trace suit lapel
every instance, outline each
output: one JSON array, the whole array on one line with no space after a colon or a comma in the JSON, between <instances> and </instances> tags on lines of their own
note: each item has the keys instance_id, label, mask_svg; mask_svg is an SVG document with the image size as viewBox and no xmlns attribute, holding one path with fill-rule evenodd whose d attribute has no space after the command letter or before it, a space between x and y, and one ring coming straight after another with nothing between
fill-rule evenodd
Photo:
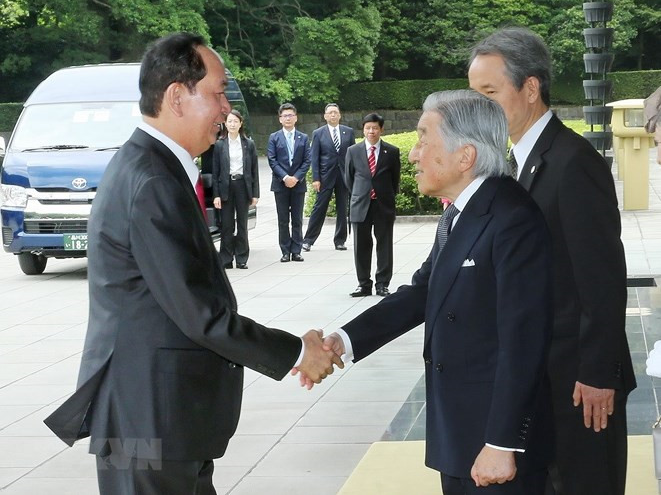
<instances>
[{"instance_id":1,"label":"suit lapel","mask_svg":"<svg viewBox=\"0 0 661 495\"><path fill-rule=\"evenodd\" d=\"M383 140L381 140L380 150L379 153L376 164L376 169L375 176L381 173L388 168L390 161L389 151L390 151Z\"/></svg>"},{"instance_id":2,"label":"suit lapel","mask_svg":"<svg viewBox=\"0 0 661 495\"><path fill-rule=\"evenodd\" d=\"M554 114L551 119L540 135L537 141L533 147L524 165L518 180L521 185L527 190L530 191L537 176L543 167L548 165L543 161L543 156L550 148L556 135L562 127L560 120Z\"/></svg>"},{"instance_id":3,"label":"suit lapel","mask_svg":"<svg viewBox=\"0 0 661 495\"><path fill-rule=\"evenodd\" d=\"M194 189L180 161L169 148L159 141L140 129L136 129L131 139L143 146L154 150L163 156L162 162L166 168L182 186L187 193L194 206L193 210L196 211L196 217L201 224L200 228L205 232L205 241L209 250L212 254L211 258L213 261L213 269L226 284L232 306L235 310L237 306L235 295L224 271L220 266L220 261L214 246L210 235Z\"/></svg>"},{"instance_id":4,"label":"suit lapel","mask_svg":"<svg viewBox=\"0 0 661 495\"><path fill-rule=\"evenodd\" d=\"M227 139L222 140L222 145L223 147L221 151L223 154L223 159L221 162L222 169L221 171L222 177L229 177L230 172L229 141L229 137L225 138Z\"/></svg>"},{"instance_id":5,"label":"suit lapel","mask_svg":"<svg viewBox=\"0 0 661 495\"><path fill-rule=\"evenodd\" d=\"M425 327L425 349L428 343L441 307L460 272L464 260L468 258L471 250L488 224L492 217L489 208L498 184L497 180L487 179L473 195L462 212L446 243L442 253L437 252L438 239L435 240L432 263L432 270L428 284L427 317L428 321Z\"/></svg>"}]
</instances>

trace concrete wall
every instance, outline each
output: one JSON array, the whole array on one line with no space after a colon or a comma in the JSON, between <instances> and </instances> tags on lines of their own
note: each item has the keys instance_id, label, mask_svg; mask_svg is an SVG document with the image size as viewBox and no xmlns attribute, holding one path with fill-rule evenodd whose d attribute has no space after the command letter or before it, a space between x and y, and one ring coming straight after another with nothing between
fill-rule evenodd
<instances>
[{"instance_id":1,"label":"concrete wall","mask_svg":"<svg viewBox=\"0 0 661 495\"><path fill-rule=\"evenodd\" d=\"M422 110L409 111L399 110L376 110L385 118L384 135L397 133L414 131ZM268 138L271 133L281 128L277 114L269 115L255 115L251 114L250 119L252 134L257 146L258 154L265 155ZM321 114L307 114L299 113L296 128L310 136L315 129L326 123ZM342 124L352 127L356 132L356 137L362 137L362 119L369 111L364 112L342 112ZM583 119L582 107L559 107L553 109L560 119Z\"/></svg>"}]
</instances>

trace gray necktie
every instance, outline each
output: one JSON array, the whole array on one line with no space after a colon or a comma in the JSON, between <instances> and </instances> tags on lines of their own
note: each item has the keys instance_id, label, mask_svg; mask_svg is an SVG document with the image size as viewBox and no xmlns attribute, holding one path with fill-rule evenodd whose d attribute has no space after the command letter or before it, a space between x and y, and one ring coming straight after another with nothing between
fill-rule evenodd
<instances>
[{"instance_id":1,"label":"gray necktie","mask_svg":"<svg viewBox=\"0 0 661 495\"><path fill-rule=\"evenodd\" d=\"M445 211L441 217L439 221L437 232L438 244L439 248L439 252L441 252L445 245L447 241L452 223L452 221L459 211L452 203Z\"/></svg>"},{"instance_id":2,"label":"gray necktie","mask_svg":"<svg viewBox=\"0 0 661 495\"><path fill-rule=\"evenodd\" d=\"M510 149L510 151L508 155L507 162L509 166L510 175L516 180L518 179L518 166L515 155L514 154L513 149Z\"/></svg>"},{"instance_id":3,"label":"gray necktie","mask_svg":"<svg viewBox=\"0 0 661 495\"><path fill-rule=\"evenodd\" d=\"M332 137L335 148L338 153L339 153L340 149L340 143L337 132L337 128L334 128L333 131L333 135Z\"/></svg>"},{"instance_id":4,"label":"gray necktie","mask_svg":"<svg viewBox=\"0 0 661 495\"><path fill-rule=\"evenodd\" d=\"M287 133L287 138L286 136L288 151L290 163L292 162L293 154L293 149L294 145L293 140L293 131L291 131Z\"/></svg>"}]
</instances>

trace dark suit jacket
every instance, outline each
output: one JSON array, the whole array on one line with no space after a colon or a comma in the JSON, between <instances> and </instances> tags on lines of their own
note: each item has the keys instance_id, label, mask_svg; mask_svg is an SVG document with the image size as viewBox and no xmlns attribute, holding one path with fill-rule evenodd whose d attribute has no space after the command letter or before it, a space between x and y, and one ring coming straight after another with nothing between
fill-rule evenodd
<instances>
[{"instance_id":1,"label":"dark suit jacket","mask_svg":"<svg viewBox=\"0 0 661 495\"><path fill-rule=\"evenodd\" d=\"M239 420L244 365L273 378L281 379L291 368L302 348L299 338L279 330L269 329L237 313L235 297L211 240L192 186L181 164L167 147L138 128L109 163L97 192L89 222L88 270L90 309L88 328L76 393L46 420L46 424L68 444L91 434L91 453L107 454L106 439L125 442L161 440L163 460L203 460L222 456Z\"/></svg>"},{"instance_id":2,"label":"dark suit jacket","mask_svg":"<svg viewBox=\"0 0 661 495\"><path fill-rule=\"evenodd\" d=\"M349 218L351 222L360 222L364 221L371 203L370 192L373 188L376 194L376 200L380 204L383 215L394 222L396 214L395 205L395 197L399 190L400 174L401 165L399 148L381 140L381 148L378 156L375 174L372 178L368 163L368 158L364 142L358 143L348 148L345 160L345 171L344 176L345 182L351 194L350 201L350 211Z\"/></svg>"},{"instance_id":3,"label":"dark suit jacket","mask_svg":"<svg viewBox=\"0 0 661 495\"><path fill-rule=\"evenodd\" d=\"M625 395L636 386L625 330L626 303L627 299L625 255L620 238L621 224L613 178L607 165L599 153L584 139L566 127L554 116L540 136L523 167L519 180L541 208L552 235L554 276L554 329L549 368L556 404L565 404L568 409L573 408L571 397L576 381L599 388L612 388Z\"/></svg>"},{"instance_id":4,"label":"dark suit jacket","mask_svg":"<svg viewBox=\"0 0 661 495\"><path fill-rule=\"evenodd\" d=\"M340 141L340 147L339 152L336 150L328 125L325 125L312 132L311 157L311 161L312 177L313 181L320 181L322 190L334 188L337 181L343 181L343 174L346 154L348 147L355 144L355 137L353 129L344 125L339 125L338 133L338 137Z\"/></svg>"},{"instance_id":5,"label":"dark suit jacket","mask_svg":"<svg viewBox=\"0 0 661 495\"><path fill-rule=\"evenodd\" d=\"M268 141L267 148L267 157L269 165L272 171L272 176L271 191L280 192L287 190L283 180L286 175L296 177L299 181L293 189L295 191L304 193L307 189L305 176L310 166L310 148L308 142L308 136L300 131L295 130L294 139L294 146L292 162L290 165L286 139L282 129L271 134Z\"/></svg>"},{"instance_id":6,"label":"dark suit jacket","mask_svg":"<svg viewBox=\"0 0 661 495\"><path fill-rule=\"evenodd\" d=\"M226 201L229 197L230 170L229 155L229 142L227 138L218 139L214 147L213 158L213 197L220 197L222 201ZM241 137L241 141L243 154L243 178L246 188L248 198L259 198L259 181L258 162L256 148L254 143L250 138Z\"/></svg>"},{"instance_id":7,"label":"dark suit jacket","mask_svg":"<svg viewBox=\"0 0 661 495\"><path fill-rule=\"evenodd\" d=\"M463 210L440 256L437 238L428 258L414 275L411 285L404 286L342 327L350 336L356 362L424 321L425 325L424 351L426 382L426 465L452 476L469 478L472 464L485 443L505 447L526 449L525 454L516 454L518 472L544 468L553 451L551 416L548 390L543 379L552 323L550 239L540 211L521 187L509 178L490 178L483 183Z\"/></svg>"}]
</instances>

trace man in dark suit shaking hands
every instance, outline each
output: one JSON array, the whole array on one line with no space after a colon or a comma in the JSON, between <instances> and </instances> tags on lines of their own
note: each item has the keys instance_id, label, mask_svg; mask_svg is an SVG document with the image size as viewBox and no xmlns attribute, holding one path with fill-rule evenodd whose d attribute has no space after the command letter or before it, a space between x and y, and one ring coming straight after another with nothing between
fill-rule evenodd
<instances>
[{"instance_id":1,"label":"man in dark suit shaking hands","mask_svg":"<svg viewBox=\"0 0 661 495\"><path fill-rule=\"evenodd\" d=\"M393 273L393 227L396 214L395 207L395 197L399 189L401 163L399 149L381 139L384 123L383 117L375 113L364 116L363 127L364 141L350 147L346 153L344 179L350 193L350 211L349 216L354 234L354 257L359 287L349 295L355 298L372 295L371 265L373 244L372 229L376 240L376 249L377 265L375 277L377 295L384 296L389 294L388 287Z\"/></svg>"},{"instance_id":2,"label":"man in dark suit shaking hands","mask_svg":"<svg viewBox=\"0 0 661 495\"><path fill-rule=\"evenodd\" d=\"M230 107L224 92L227 82L223 63L218 54L204 45L203 38L181 32L158 40L144 55L139 78L140 106L144 121L111 160L97 191L89 223L88 267L90 315L76 392L45 421L68 444L91 434L90 452L96 454L100 494L133 495L150 493L205 494L215 493L212 485L213 459L222 456L236 428L240 410L244 365L275 379L281 379L299 359L318 381L332 370L333 354L324 350L318 333L310 331L301 339L280 330L265 327L237 313L237 303L208 231L193 185L200 175L192 159L210 147Z\"/></svg>"},{"instance_id":3,"label":"man in dark suit shaking hands","mask_svg":"<svg viewBox=\"0 0 661 495\"><path fill-rule=\"evenodd\" d=\"M324 118L328 124L313 131L311 149L312 186L317 194L314 206L309 221L303 243L303 250L309 251L321 232L332 193L335 193L336 213L336 225L334 237L334 245L336 250L346 250L345 244L347 237L347 189L343 179L344 165L347 148L355 144L354 132L352 128L339 124L341 116L339 106L335 103L330 103L325 106Z\"/></svg>"},{"instance_id":4,"label":"man in dark suit shaking hands","mask_svg":"<svg viewBox=\"0 0 661 495\"><path fill-rule=\"evenodd\" d=\"M295 129L295 125L297 121L297 112L295 106L290 103L284 103L279 108L279 120L282 125L282 129L271 134L267 146L267 155L268 163L272 171L271 191L274 191L278 223L279 243L282 254L281 262L295 261L300 262L304 261L301 252L303 242L302 225L305 193L307 189L305 177L310 165L310 149L307 135Z\"/></svg>"},{"instance_id":5,"label":"man in dark suit shaking hands","mask_svg":"<svg viewBox=\"0 0 661 495\"><path fill-rule=\"evenodd\" d=\"M551 275L549 237L541 212L522 187L506 175L505 151L508 127L501 107L476 93L466 90L434 93L426 99L417 129L419 139L408 157L415 164L418 189L425 195L450 198L454 203L443 213L429 256L414 275L411 284L403 286L325 339L328 348L357 362L395 338L425 322L424 353L426 381L426 465L440 472L444 495L495 494L540 495L544 493L547 460L552 454L551 412L547 386L543 380L552 322Z\"/></svg>"},{"instance_id":6,"label":"man in dark suit shaking hands","mask_svg":"<svg viewBox=\"0 0 661 495\"><path fill-rule=\"evenodd\" d=\"M499 103L507 116L510 136L513 146L511 153L514 174L541 208L552 236L554 279L554 328L548 370L551 382L558 454L550 472L555 494L578 494L623 495L625 488L627 449L626 403L628 393L635 388L635 380L625 330L627 292L625 257L620 237L621 225L613 178L606 162L590 143L566 127L550 110L551 61L548 49L537 35L522 27L499 30L476 45L472 53L468 75L471 87Z\"/></svg>"}]
</instances>

